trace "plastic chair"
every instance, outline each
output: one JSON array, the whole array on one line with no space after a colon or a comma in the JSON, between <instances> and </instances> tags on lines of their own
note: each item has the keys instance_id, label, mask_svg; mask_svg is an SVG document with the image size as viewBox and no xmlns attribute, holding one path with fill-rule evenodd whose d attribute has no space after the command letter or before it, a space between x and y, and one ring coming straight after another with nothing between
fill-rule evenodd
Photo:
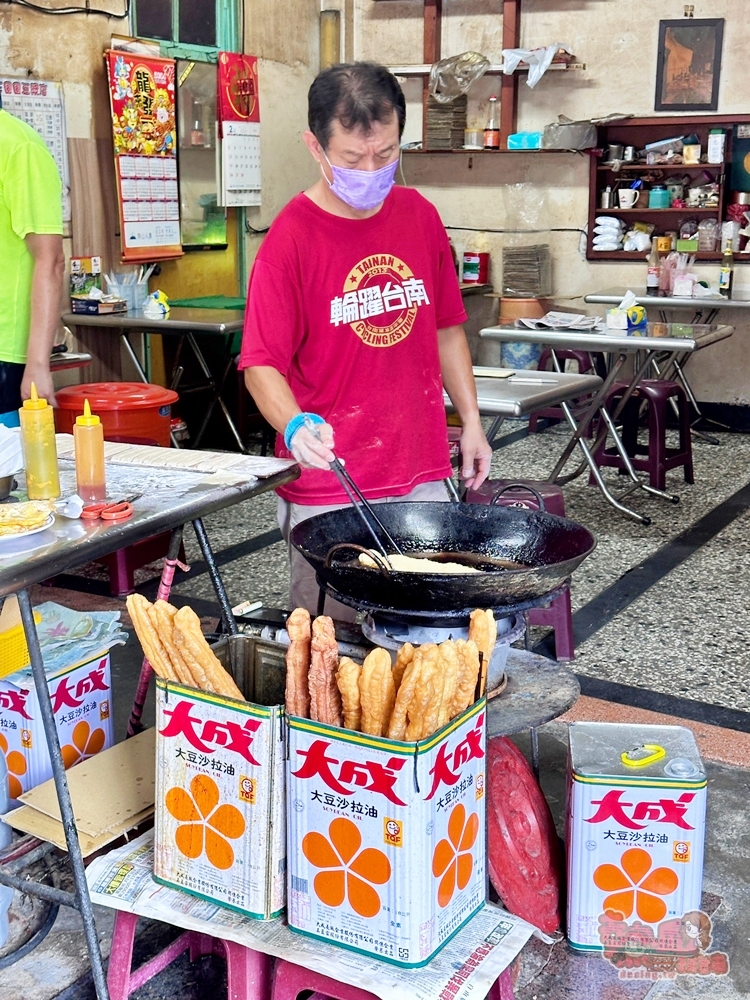
<instances>
[{"instance_id":1,"label":"plastic chair","mask_svg":"<svg viewBox=\"0 0 750 1000\"><path fill-rule=\"evenodd\" d=\"M562 349L556 349L555 353L560 361L572 360L577 362L579 374L585 374L589 372L596 372L596 364L590 352L581 350ZM562 408L558 406L544 408L534 412L530 415L528 429L529 433L536 433L538 419L545 418L561 421L565 419ZM545 348L539 358L538 371L552 370L552 349ZM581 408L582 403L589 400L589 395L574 401L573 405L574 409ZM587 431L587 437L591 433Z\"/></svg>"},{"instance_id":2,"label":"plastic chair","mask_svg":"<svg viewBox=\"0 0 750 1000\"><path fill-rule=\"evenodd\" d=\"M489 504L503 490L512 485L518 484L520 488L503 493L497 503L506 506L521 506L534 510L540 509L535 496L522 487L530 486L543 496L547 512L560 516L565 516L564 494L560 487L552 483L540 481L504 479L485 481L479 489L467 491L464 501ZM551 627L554 633L555 655L557 660L573 660L575 655L570 590L567 588L547 606L531 609L528 613L528 624L536 626Z\"/></svg>"},{"instance_id":3,"label":"plastic chair","mask_svg":"<svg viewBox=\"0 0 750 1000\"><path fill-rule=\"evenodd\" d=\"M622 418L623 429L622 440L634 469L648 473L650 486L664 492L666 471L683 466L685 483L694 484L690 414L687 396L683 387L678 383L666 380L641 380L626 406ZM666 444L667 409L672 399L677 400L679 428L679 447L669 449ZM609 466L625 471L624 461L615 448L606 448L606 439L595 453L595 460L600 467ZM638 438L641 403L645 400L648 404L648 445L639 445ZM627 386L622 382L616 382L608 394L606 405L611 413Z\"/></svg>"},{"instance_id":4,"label":"plastic chair","mask_svg":"<svg viewBox=\"0 0 750 1000\"><path fill-rule=\"evenodd\" d=\"M283 960L277 960L275 964L272 990L269 1000L295 1000L304 991L315 991L309 1000L378 1000L375 994L337 981ZM503 972L491 989L488 995L489 1000L514 1000L511 970L509 966Z\"/></svg>"},{"instance_id":5,"label":"plastic chair","mask_svg":"<svg viewBox=\"0 0 750 1000\"><path fill-rule=\"evenodd\" d=\"M190 931L185 932L163 950L135 971L131 971L132 957L137 916L119 910L115 917L107 978L110 1000L126 1000L134 992L161 972L189 948L191 963L203 955L216 954L225 958L227 965L227 1000L268 1000L270 993L272 960L269 956L229 941Z\"/></svg>"}]
</instances>

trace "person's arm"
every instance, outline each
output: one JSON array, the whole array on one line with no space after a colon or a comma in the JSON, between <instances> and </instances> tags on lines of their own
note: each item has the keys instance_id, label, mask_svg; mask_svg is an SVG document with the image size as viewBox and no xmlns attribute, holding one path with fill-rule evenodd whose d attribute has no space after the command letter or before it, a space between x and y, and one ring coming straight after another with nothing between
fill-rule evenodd
<instances>
[{"instance_id":1,"label":"person's arm","mask_svg":"<svg viewBox=\"0 0 750 1000\"><path fill-rule=\"evenodd\" d=\"M283 435L288 422L302 411L287 382L278 370L269 366L257 366L244 369L245 385L262 415L277 432ZM335 456L331 450L334 442L333 429L325 422L316 426L316 430L320 435L320 440L303 426L296 431L291 443L291 451L297 461L305 468L328 469Z\"/></svg>"},{"instance_id":2,"label":"person's arm","mask_svg":"<svg viewBox=\"0 0 750 1000\"><path fill-rule=\"evenodd\" d=\"M34 260L31 295L30 332L27 357L21 388L22 399L29 398L32 380L35 384L39 396L47 399L50 404L54 404L54 390L50 366L51 352L60 317L61 296L65 267L62 236L30 233L25 238L25 243Z\"/></svg>"},{"instance_id":3,"label":"person's arm","mask_svg":"<svg viewBox=\"0 0 750 1000\"><path fill-rule=\"evenodd\" d=\"M459 325L438 330L438 343L443 384L462 423L460 447L462 462L461 476L467 488L478 488L488 477L492 453L481 424L470 353L463 326Z\"/></svg>"}]
</instances>

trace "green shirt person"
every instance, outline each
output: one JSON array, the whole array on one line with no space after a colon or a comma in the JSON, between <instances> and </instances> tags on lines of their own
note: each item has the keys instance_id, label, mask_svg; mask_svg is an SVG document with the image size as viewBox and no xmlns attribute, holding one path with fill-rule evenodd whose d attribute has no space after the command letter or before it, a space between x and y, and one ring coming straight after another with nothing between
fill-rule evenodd
<instances>
[{"instance_id":1,"label":"green shirt person","mask_svg":"<svg viewBox=\"0 0 750 1000\"><path fill-rule=\"evenodd\" d=\"M54 401L50 359L54 336L58 326L64 268L61 181L57 167L42 138L29 126L0 108L0 423L17 424L16 412L23 398L29 397L31 381L35 382L39 395Z\"/></svg>"}]
</instances>

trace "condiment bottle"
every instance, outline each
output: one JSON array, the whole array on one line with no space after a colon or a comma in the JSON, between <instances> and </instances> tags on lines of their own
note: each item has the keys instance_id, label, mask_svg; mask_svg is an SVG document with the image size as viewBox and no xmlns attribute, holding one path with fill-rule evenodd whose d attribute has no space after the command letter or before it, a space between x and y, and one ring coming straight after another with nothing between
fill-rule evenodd
<instances>
[{"instance_id":1,"label":"condiment bottle","mask_svg":"<svg viewBox=\"0 0 750 1000\"><path fill-rule=\"evenodd\" d=\"M25 400L19 411L26 475L27 494L30 500L46 500L55 499L60 496L60 488L53 409L45 399L38 397L36 386L32 381L30 398Z\"/></svg>"},{"instance_id":2,"label":"condiment bottle","mask_svg":"<svg viewBox=\"0 0 750 1000\"><path fill-rule=\"evenodd\" d=\"M659 294L661 263L657 249L656 239L653 237L651 252L647 264L647 274L646 287L647 295L656 296Z\"/></svg>"},{"instance_id":3,"label":"condiment bottle","mask_svg":"<svg viewBox=\"0 0 750 1000\"><path fill-rule=\"evenodd\" d=\"M84 399L84 413L76 418L74 429L75 463L78 495L85 501L103 501L106 496L105 465L103 428L99 416L91 414L89 400Z\"/></svg>"},{"instance_id":4,"label":"condiment bottle","mask_svg":"<svg viewBox=\"0 0 750 1000\"><path fill-rule=\"evenodd\" d=\"M483 145L485 150L499 150L500 146L500 131L498 122L497 103L497 97L492 95L489 99L489 114L483 135Z\"/></svg>"},{"instance_id":5,"label":"condiment bottle","mask_svg":"<svg viewBox=\"0 0 750 1000\"><path fill-rule=\"evenodd\" d=\"M721 295L727 299L731 298L733 273L734 267L734 255L731 245L725 248L723 255L719 276L719 290Z\"/></svg>"}]
</instances>

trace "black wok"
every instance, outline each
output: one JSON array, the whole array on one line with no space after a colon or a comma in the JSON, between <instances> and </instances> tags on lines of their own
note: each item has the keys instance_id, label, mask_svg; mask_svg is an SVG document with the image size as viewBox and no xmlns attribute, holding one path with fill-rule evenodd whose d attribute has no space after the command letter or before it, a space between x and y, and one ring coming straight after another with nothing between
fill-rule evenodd
<instances>
[{"instance_id":1,"label":"black wok","mask_svg":"<svg viewBox=\"0 0 750 1000\"><path fill-rule=\"evenodd\" d=\"M596 545L594 537L585 527L568 519L540 511L476 504L440 502L398 502L376 505L378 516L404 554L471 554L522 564L520 568L498 569L470 575L399 572L365 568L357 563L358 551L342 547L330 552L334 546L344 542L372 549L372 540L354 508L348 507L317 515L297 525L291 532L291 542L315 569L319 582L335 590L347 603L371 605L402 611L447 612L469 607L500 608L539 598L564 582Z\"/></svg>"}]
</instances>

